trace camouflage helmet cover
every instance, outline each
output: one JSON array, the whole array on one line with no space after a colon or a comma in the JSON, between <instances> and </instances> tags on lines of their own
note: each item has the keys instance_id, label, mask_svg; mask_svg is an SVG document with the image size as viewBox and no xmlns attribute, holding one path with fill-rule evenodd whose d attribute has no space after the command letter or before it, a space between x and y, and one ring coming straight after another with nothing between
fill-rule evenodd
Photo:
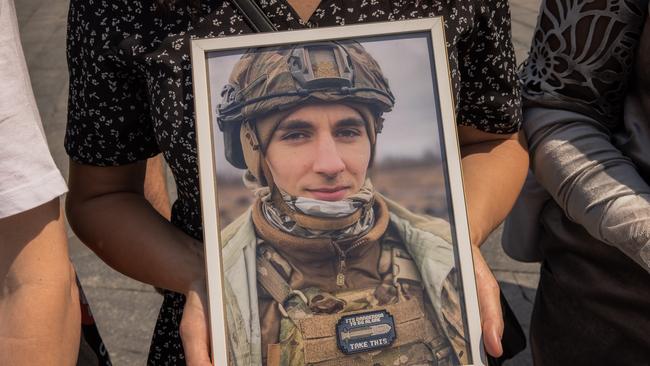
<instances>
[{"instance_id":1,"label":"camouflage helmet cover","mask_svg":"<svg viewBox=\"0 0 650 366\"><path fill-rule=\"evenodd\" d=\"M274 112L286 110L311 101L332 102L352 102L370 106L378 116L391 110L394 104L394 98L387 81L378 64L357 41L346 41L342 42L324 42L249 50L233 67L228 83L222 91L222 102L217 107L217 118L220 129L224 132L224 141L226 157L230 163L239 168L246 168L240 140L240 130L242 122L251 121Z\"/></svg>"}]
</instances>

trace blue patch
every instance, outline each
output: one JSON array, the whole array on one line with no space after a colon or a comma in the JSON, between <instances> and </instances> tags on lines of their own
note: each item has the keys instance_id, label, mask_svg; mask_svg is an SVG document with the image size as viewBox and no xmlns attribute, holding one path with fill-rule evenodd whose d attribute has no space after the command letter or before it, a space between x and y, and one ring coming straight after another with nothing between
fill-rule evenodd
<instances>
[{"instance_id":1,"label":"blue patch","mask_svg":"<svg viewBox=\"0 0 650 366\"><path fill-rule=\"evenodd\" d=\"M337 341L339 349L345 354L350 354L371 351L390 346L396 338L396 334L393 316L383 309L379 311L375 311L345 316L340 319L336 326Z\"/></svg>"}]
</instances>

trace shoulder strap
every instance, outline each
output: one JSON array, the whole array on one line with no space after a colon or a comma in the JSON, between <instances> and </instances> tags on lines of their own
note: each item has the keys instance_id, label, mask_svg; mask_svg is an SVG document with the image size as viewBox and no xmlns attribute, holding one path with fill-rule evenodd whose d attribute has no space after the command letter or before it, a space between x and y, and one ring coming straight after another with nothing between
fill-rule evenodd
<instances>
[{"instance_id":1,"label":"shoulder strap","mask_svg":"<svg viewBox=\"0 0 650 366\"><path fill-rule=\"evenodd\" d=\"M417 266L408 252L402 247L391 237L384 237L381 244L382 249L379 263L384 267L390 266L390 271L392 272L394 284L405 280L420 284L422 281ZM380 270L385 270L388 268L382 268Z\"/></svg>"},{"instance_id":2,"label":"shoulder strap","mask_svg":"<svg viewBox=\"0 0 650 366\"><path fill-rule=\"evenodd\" d=\"M277 30L273 24L259 7L253 0L231 0L232 4L234 4L242 15L253 31L257 33L264 32L272 32Z\"/></svg>"},{"instance_id":3,"label":"shoulder strap","mask_svg":"<svg viewBox=\"0 0 650 366\"><path fill-rule=\"evenodd\" d=\"M266 256L268 249L263 247L258 247L257 252L257 280L278 304L279 309L283 316L290 318L295 324L300 319L313 315L308 306L308 301L305 295L300 290L293 290L287 282L273 266ZM294 296L298 301L292 301L286 310L285 306Z\"/></svg>"}]
</instances>

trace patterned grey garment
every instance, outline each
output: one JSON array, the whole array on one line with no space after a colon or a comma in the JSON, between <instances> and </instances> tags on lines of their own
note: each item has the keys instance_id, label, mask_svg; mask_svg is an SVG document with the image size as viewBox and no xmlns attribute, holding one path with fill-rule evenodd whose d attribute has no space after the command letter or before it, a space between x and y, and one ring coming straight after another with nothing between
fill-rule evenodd
<instances>
[{"instance_id":1,"label":"patterned grey garment","mask_svg":"<svg viewBox=\"0 0 650 366\"><path fill-rule=\"evenodd\" d=\"M130 0L71 0L68 18L67 53L70 76L69 107L65 146L70 158L78 163L99 166L118 166L143 160L162 152L174 176L178 193L172 212L172 223L189 235L201 239L202 233L197 161L189 42L191 38L224 36L252 32L228 0L201 0L199 9L195 11L183 1L165 12L157 6L158 1ZM456 101L458 123L494 133L510 133L518 130L521 119L520 100L510 30L510 18L507 0L361 0L357 1L323 0L309 21L302 22L285 0L264 0L259 3L278 29L296 29L436 16L444 16L452 84ZM178 331L184 300L183 295L167 292L152 340L149 365L179 365L185 362Z\"/></svg>"},{"instance_id":2,"label":"patterned grey garment","mask_svg":"<svg viewBox=\"0 0 650 366\"><path fill-rule=\"evenodd\" d=\"M590 116L609 128L619 125L621 121L623 102L630 72L633 67L635 53L648 5L648 0L596 0L592 1L574 0L543 1L529 56L520 72L523 88L522 93L526 106L543 106L570 110Z\"/></svg>"}]
</instances>

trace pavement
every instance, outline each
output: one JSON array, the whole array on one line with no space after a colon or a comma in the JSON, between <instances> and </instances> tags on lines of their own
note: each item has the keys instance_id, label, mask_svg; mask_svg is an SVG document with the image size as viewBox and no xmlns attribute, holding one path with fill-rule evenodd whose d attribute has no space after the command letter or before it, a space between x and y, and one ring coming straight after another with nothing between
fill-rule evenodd
<instances>
[{"instance_id":1,"label":"pavement","mask_svg":"<svg viewBox=\"0 0 650 366\"><path fill-rule=\"evenodd\" d=\"M108 267L93 253L84 246L72 232L68 230L70 256L75 266L114 365L145 365L152 332L162 298L152 287L124 276ZM51 152L57 165L66 177L68 171L67 158L63 146L66 118L68 81L65 53L65 37L68 0L15 0L22 41L33 87ZM532 306L538 281L539 265L516 262L505 255L501 249L499 227L481 248L495 274L507 299L527 333ZM536 22L540 0L511 0L513 42L519 63L526 57ZM506 364L508 365L533 365L528 349ZM174 198L173 180L169 177L171 194Z\"/></svg>"}]
</instances>

